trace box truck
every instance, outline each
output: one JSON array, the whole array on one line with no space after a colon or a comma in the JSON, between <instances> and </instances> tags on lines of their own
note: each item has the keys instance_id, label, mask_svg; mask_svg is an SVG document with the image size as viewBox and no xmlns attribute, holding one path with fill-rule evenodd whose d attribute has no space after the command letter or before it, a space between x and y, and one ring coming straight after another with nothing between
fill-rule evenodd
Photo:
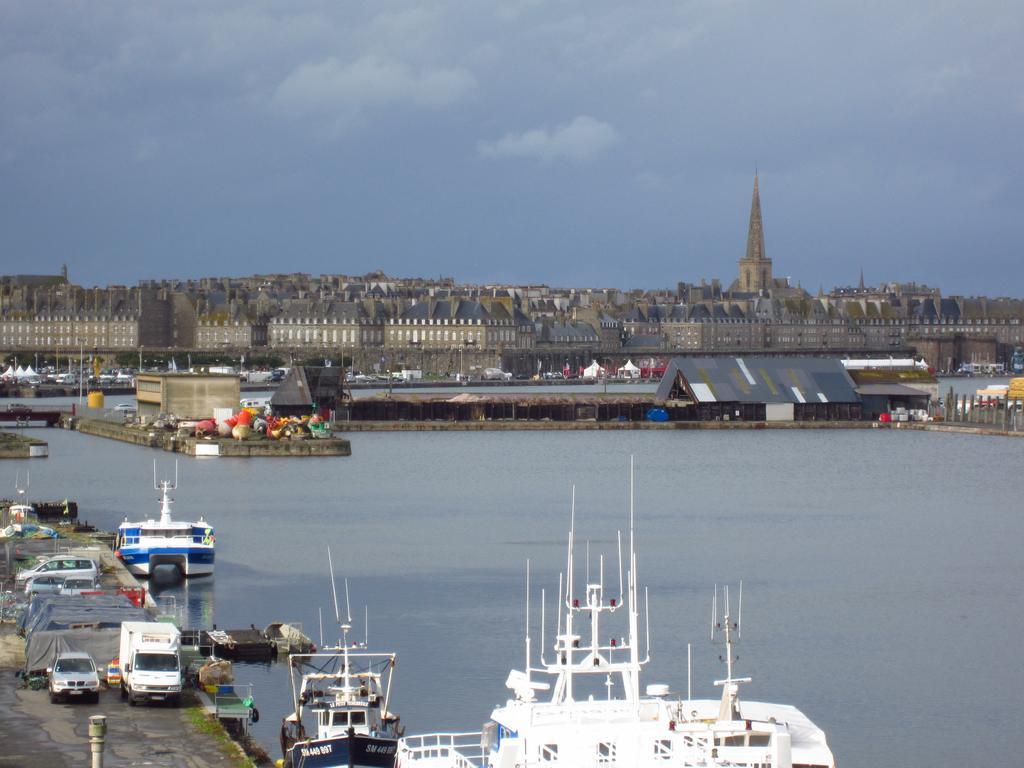
<instances>
[{"instance_id":1,"label":"box truck","mask_svg":"<svg viewBox=\"0 0 1024 768\"><path fill-rule=\"evenodd\" d=\"M122 697L127 699L133 705L141 701L165 701L176 703L180 700L183 680L179 651L180 643L180 630L172 624L160 622L123 622L121 628L120 651L119 659L122 683Z\"/></svg>"}]
</instances>

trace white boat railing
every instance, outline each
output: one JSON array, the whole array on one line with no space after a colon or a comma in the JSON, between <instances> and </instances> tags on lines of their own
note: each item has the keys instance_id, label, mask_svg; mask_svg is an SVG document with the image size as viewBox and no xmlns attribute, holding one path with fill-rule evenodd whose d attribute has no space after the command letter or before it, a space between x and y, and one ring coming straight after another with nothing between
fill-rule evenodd
<instances>
[{"instance_id":1,"label":"white boat railing","mask_svg":"<svg viewBox=\"0 0 1024 768\"><path fill-rule=\"evenodd\" d=\"M402 739L399 746L398 767L414 763L447 766L454 768L481 768L484 763L483 749L481 744L482 732L467 732L463 733L440 733L409 736Z\"/></svg>"}]
</instances>

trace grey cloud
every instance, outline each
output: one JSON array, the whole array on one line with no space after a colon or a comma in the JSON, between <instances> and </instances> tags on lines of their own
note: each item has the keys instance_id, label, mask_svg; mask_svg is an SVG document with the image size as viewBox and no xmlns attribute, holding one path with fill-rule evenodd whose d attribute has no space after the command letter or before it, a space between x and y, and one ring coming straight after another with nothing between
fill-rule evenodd
<instances>
[{"instance_id":1,"label":"grey cloud","mask_svg":"<svg viewBox=\"0 0 1024 768\"><path fill-rule=\"evenodd\" d=\"M558 126L550 131L544 128L535 129L520 133L509 133L494 142L482 141L478 143L478 153L485 158L520 157L546 160L564 158L581 163L607 150L619 141L618 134L611 125L587 115L579 115L570 122Z\"/></svg>"},{"instance_id":2,"label":"grey cloud","mask_svg":"<svg viewBox=\"0 0 1024 768\"><path fill-rule=\"evenodd\" d=\"M345 110L404 103L426 108L440 108L459 102L476 88L476 79L469 71L461 68L425 68L417 70L398 60L373 56L365 56L346 64L333 57L314 64L303 64L286 77L275 89L272 102L281 110L301 113L334 112Z\"/></svg>"},{"instance_id":3,"label":"grey cloud","mask_svg":"<svg viewBox=\"0 0 1024 768\"><path fill-rule=\"evenodd\" d=\"M0 251L37 269L57 269L65 258L97 280L133 278L111 266L110 253L129 253L141 276L160 275L168 263L232 273L239 262L272 271L283 253L300 255L295 267L312 270L383 268L402 273L439 272L482 279L511 262L522 278L554 281L575 275L552 254L587 251L606 282L665 284L700 276L729 276L743 244L752 168L760 164L769 248L781 269L813 285L847 279L863 261L866 273L969 290L1003 274L1021 282L1015 223L1024 201L1024 93L1019 50L1024 33L1024 6L1002 2L942 3L774 4L712 0L655 0L626 6L618 0L388 0L296 0L185 0L171 4L0 3ZM621 267L623 249L643 257L643 273ZM964 258L983 259L992 270L964 270ZM388 226L399 215L409 226Z\"/></svg>"}]
</instances>

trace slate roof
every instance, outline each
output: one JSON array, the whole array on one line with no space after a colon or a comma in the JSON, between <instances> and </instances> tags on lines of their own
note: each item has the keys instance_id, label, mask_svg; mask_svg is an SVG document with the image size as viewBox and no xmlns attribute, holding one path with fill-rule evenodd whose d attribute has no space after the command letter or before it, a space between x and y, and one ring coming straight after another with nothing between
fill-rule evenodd
<instances>
[{"instance_id":1,"label":"slate roof","mask_svg":"<svg viewBox=\"0 0 1024 768\"><path fill-rule=\"evenodd\" d=\"M711 318L711 313L705 304L696 304L692 307L690 320L699 321Z\"/></svg>"},{"instance_id":2,"label":"slate roof","mask_svg":"<svg viewBox=\"0 0 1024 768\"><path fill-rule=\"evenodd\" d=\"M540 323L539 334L542 340L554 343L597 343L600 337L590 324L583 322L555 322L548 325Z\"/></svg>"},{"instance_id":3,"label":"slate roof","mask_svg":"<svg viewBox=\"0 0 1024 768\"><path fill-rule=\"evenodd\" d=\"M782 358L754 357L731 358L688 357L671 359L658 391L658 399L668 399L677 377L681 375L684 388L698 402L797 403L826 402L860 402L854 384L840 360L827 358L795 357Z\"/></svg>"}]
</instances>

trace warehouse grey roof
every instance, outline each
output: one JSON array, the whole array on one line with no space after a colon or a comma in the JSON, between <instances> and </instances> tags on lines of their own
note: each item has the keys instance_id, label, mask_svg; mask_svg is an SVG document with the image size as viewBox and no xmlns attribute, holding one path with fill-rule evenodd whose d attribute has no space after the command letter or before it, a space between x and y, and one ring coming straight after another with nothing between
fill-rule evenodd
<instances>
[{"instance_id":1,"label":"warehouse grey roof","mask_svg":"<svg viewBox=\"0 0 1024 768\"><path fill-rule=\"evenodd\" d=\"M897 383L879 383L875 384L864 384L856 387L856 392L861 395L868 396L892 396L915 397L930 397L930 393L921 389Z\"/></svg>"},{"instance_id":2,"label":"warehouse grey roof","mask_svg":"<svg viewBox=\"0 0 1024 768\"><path fill-rule=\"evenodd\" d=\"M853 383L839 359L804 357L772 358L768 357L688 357L671 359L656 396L666 401L681 391L696 402L808 403L845 402L860 402Z\"/></svg>"}]
</instances>

